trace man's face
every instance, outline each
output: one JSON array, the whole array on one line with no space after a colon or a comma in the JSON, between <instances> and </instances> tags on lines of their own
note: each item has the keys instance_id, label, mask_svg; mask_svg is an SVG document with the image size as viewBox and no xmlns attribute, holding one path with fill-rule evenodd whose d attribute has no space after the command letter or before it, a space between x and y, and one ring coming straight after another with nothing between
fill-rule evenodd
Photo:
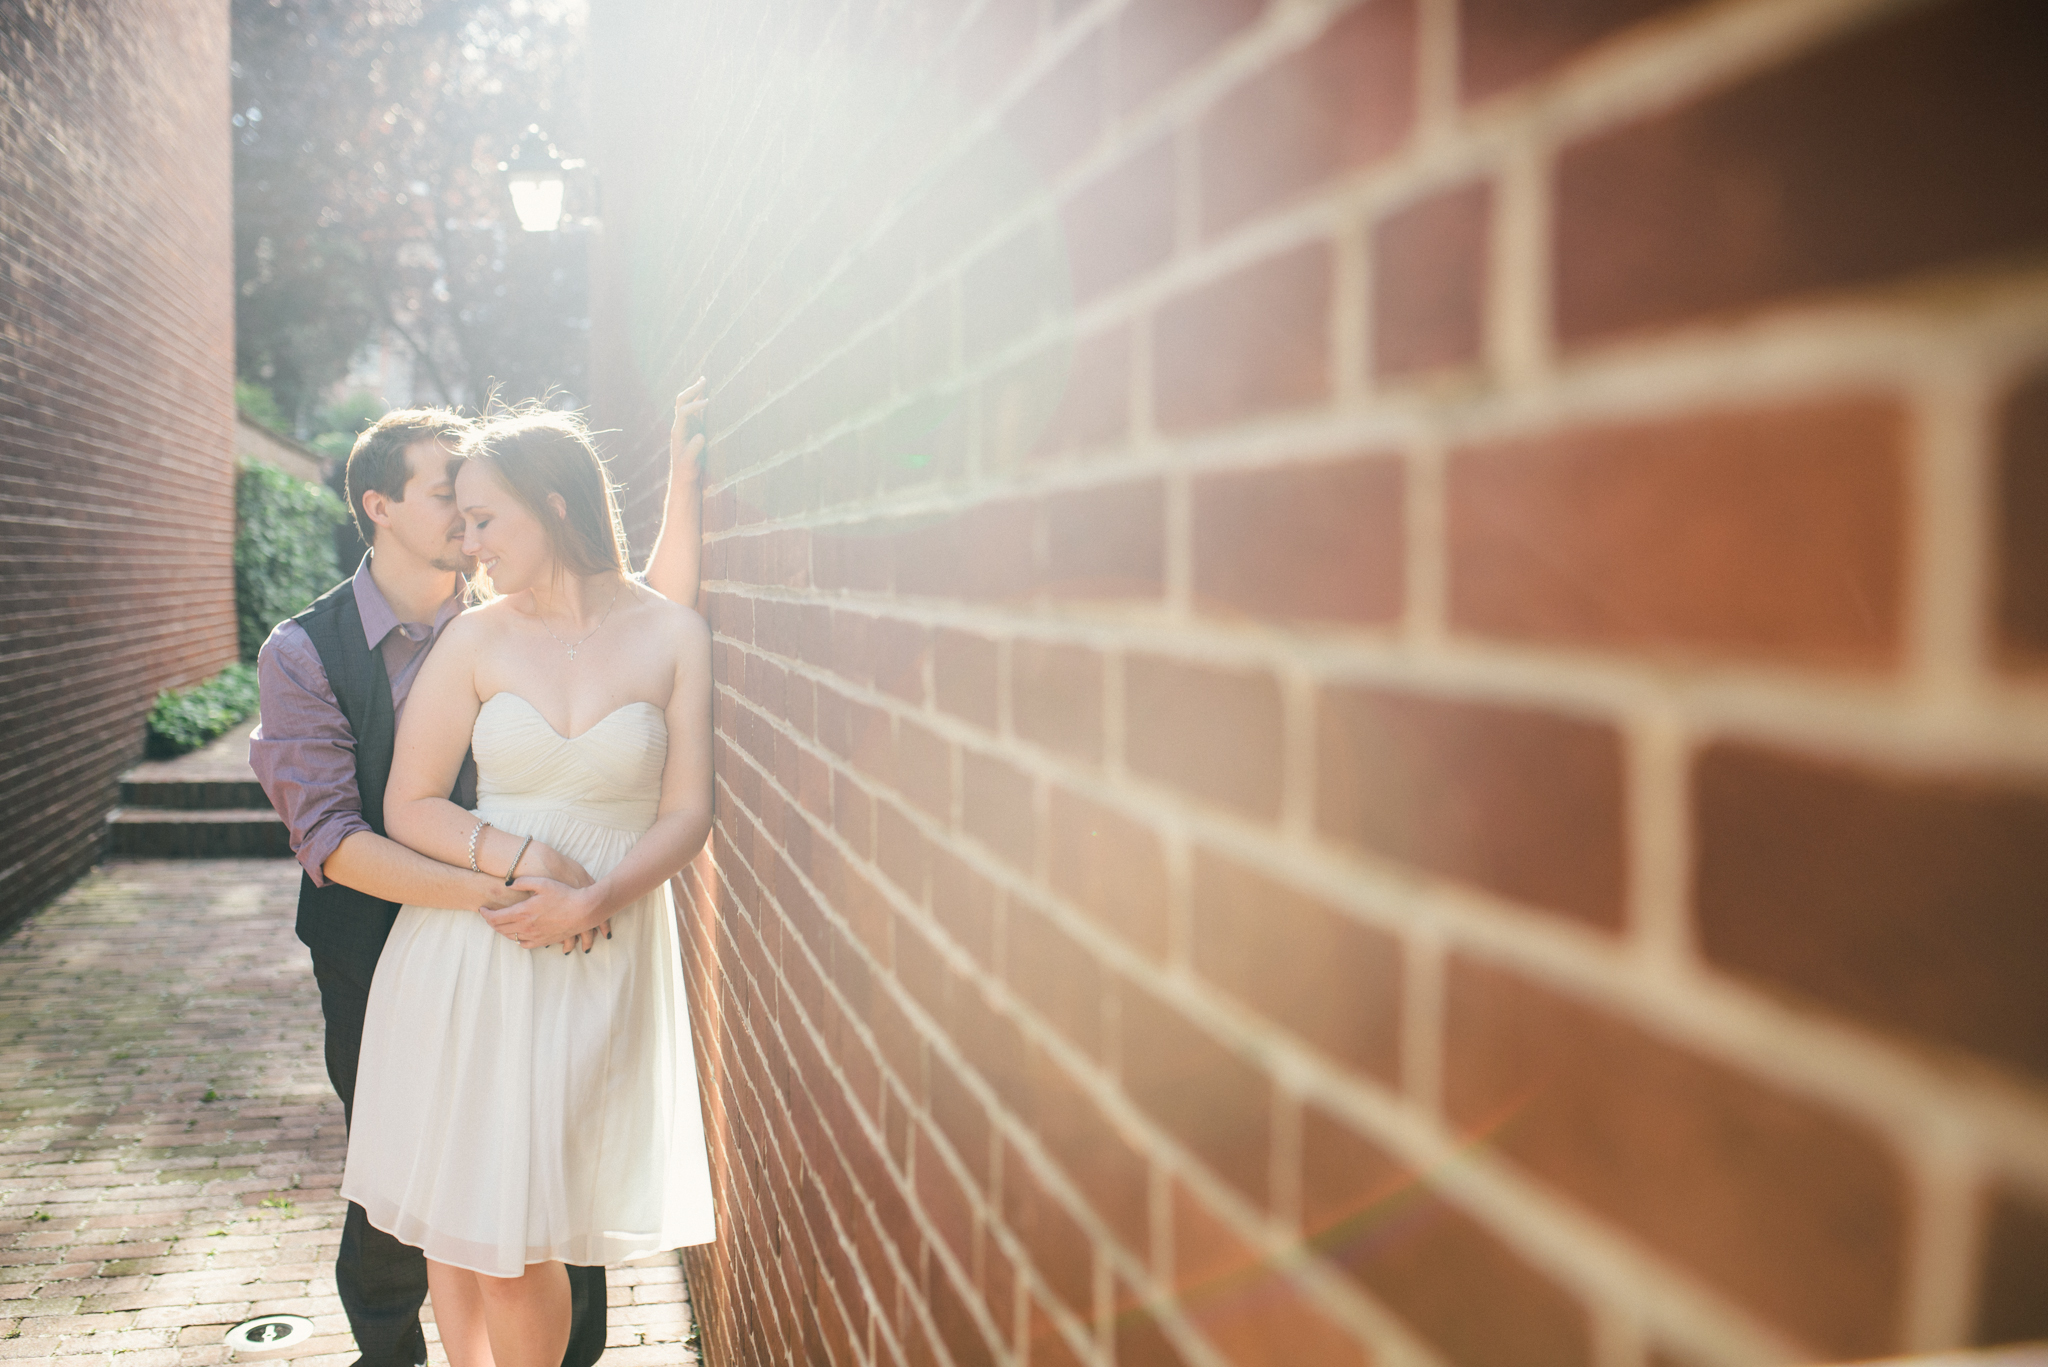
<instances>
[{"instance_id":1,"label":"man's face","mask_svg":"<svg viewBox=\"0 0 2048 1367\"><path fill-rule=\"evenodd\" d=\"M439 440L424 440L405 448L409 474L403 499L385 504L388 517L379 525L378 538L380 545L388 538L439 570L468 574L474 570L474 561L462 553L463 524L454 504L454 491L448 468L454 452Z\"/></svg>"}]
</instances>

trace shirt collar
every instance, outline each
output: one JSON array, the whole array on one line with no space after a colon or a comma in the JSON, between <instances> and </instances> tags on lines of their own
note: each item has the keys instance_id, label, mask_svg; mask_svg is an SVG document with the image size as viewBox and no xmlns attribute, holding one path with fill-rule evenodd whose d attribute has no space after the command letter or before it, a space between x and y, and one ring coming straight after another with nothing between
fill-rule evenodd
<instances>
[{"instance_id":1,"label":"shirt collar","mask_svg":"<svg viewBox=\"0 0 2048 1367\"><path fill-rule=\"evenodd\" d=\"M465 606L466 586L462 586L439 606L432 624L401 623L371 575L371 554L366 554L352 579L352 589L364 630L366 647L376 650L393 630L399 630L407 639L417 641L431 639Z\"/></svg>"}]
</instances>

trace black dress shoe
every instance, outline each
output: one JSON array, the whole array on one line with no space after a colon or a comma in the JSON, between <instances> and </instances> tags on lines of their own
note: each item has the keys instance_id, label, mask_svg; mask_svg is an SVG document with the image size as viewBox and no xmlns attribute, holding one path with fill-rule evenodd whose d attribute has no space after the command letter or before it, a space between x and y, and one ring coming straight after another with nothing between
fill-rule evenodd
<instances>
[{"instance_id":1,"label":"black dress shoe","mask_svg":"<svg viewBox=\"0 0 2048 1367\"><path fill-rule=\"evenodd\" d=\"M414 1367L428 1367L428 1352L423 1330L415 1342L410 1360ZM359 1357L353 1367L373 1367L369 1358Z\"/></svg>"},{"instance_id":2,"label":"black dress shoe","mask_svg":"<svg viewBox=\"0 0 2048 1367\"><path fill-rule=\"evenodd\" d=\"M411 1360L413 1367L427 1367L428 1360L426 1343L423 1334L417 1341ZM369 1358L359 1357L353 1367L374 1367Z\"/></svg>"}]
</instances>

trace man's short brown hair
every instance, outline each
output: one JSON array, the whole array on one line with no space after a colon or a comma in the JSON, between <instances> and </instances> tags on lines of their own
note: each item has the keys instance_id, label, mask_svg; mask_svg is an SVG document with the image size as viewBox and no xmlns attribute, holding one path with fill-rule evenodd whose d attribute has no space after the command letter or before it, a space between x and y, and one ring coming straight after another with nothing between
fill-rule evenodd
<instances>
[{"instance_id":1,"label":"man's short brown hair","mask_svg":"<svg viewBox=\"0 0 2048 1367\"><path fill-rule=\"evenodd\" d=\"M469 421L451 410L435 408L414 408L391 411L364 430L356 439L343 472L346 497L358 531L365 545L374 544L376 527L364 508L364 496L373 489L393 501L403 501L405 488L411 474L405 452L413 444L428 440L445 440L453 446L470 427Z\"/></svg>"}]
</instances>

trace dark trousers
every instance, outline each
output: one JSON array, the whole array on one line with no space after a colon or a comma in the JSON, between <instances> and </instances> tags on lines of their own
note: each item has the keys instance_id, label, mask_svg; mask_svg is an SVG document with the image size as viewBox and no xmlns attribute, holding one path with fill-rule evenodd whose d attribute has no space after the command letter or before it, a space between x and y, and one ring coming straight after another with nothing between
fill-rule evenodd
<instances>
[{"instance_id":1,"label":"dark trousers","mask_svg":"<svg viewBox=\"0 0 2048 1367\"><path fill-rule=\"evenodd\" d=\"M349 1203L335 1271L338 1292L361 1356L357 1367L411 1367L426 1360L424 1337L417 1318L428 1291L426 1261L421 1251L370 1225L361 1206ZM313 950L313 961L325 1024L325 1059L331 1082L344 1105L345 1122L352 1120L353 1098L373 962L365 968L348 956ZM607 1329L604 1268L567 1266L571 1297L571 1332L563 1367L591 1367L603 1353Z\"/></svg>"}]
</instances>

